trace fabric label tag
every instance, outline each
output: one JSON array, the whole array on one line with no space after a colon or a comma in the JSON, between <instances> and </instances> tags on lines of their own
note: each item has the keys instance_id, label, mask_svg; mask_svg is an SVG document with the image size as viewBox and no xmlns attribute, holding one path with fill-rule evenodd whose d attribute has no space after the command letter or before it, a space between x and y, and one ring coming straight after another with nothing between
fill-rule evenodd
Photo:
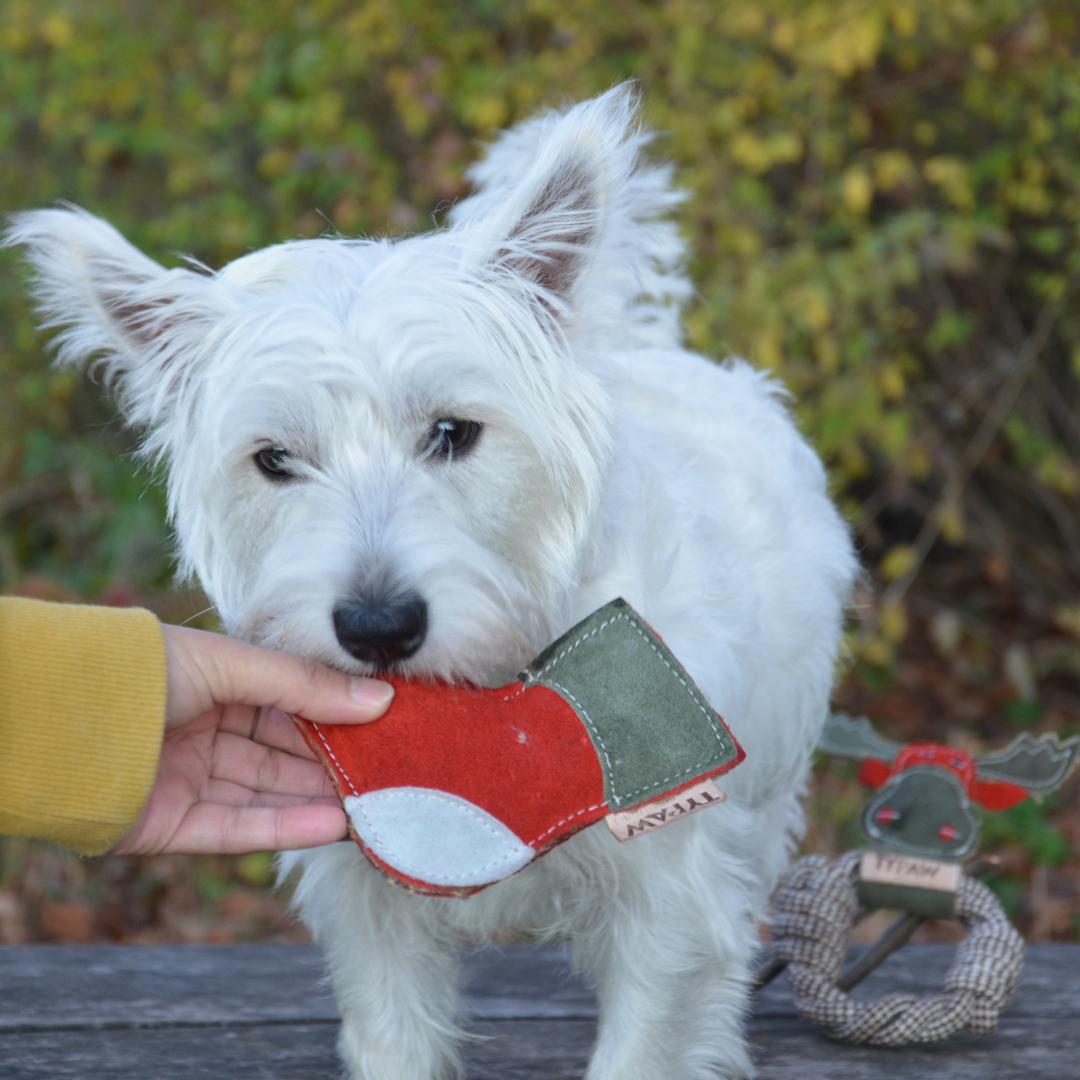
<instances>
[{"instance_id":1,"label":"fabric label tag","mask_svg":"<svg viewBox=\"0 0 1080 1080\"><path fill-rule=\"evenodd\" d=\"M648 832L653 832L667 824L716 804L726 801L726 795L710 778L670 796L638 807L632 810L609 814L604 821L618 841L626 841Z\"/></svg>"},{"instance_id":2,"label":"fabric label tag","mask_svg":"<svg viewBox=\"0 0 1080 1080\"><path fill-rule=\"evenodd\" d=\"M862 856L859 868L860 880L871 883L906 886L952 893L958 892L963 872L960 864L902 855L887 854L875 851L867 851Z\"/></svg>"}]
</instances>

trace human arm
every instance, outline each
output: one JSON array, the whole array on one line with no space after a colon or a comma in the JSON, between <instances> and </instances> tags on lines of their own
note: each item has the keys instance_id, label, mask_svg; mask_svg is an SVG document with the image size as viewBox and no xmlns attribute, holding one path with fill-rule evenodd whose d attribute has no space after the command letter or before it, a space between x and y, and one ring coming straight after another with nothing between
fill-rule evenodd
<instances>
[{"instance_id":1,"label":"human arm","mask_svg":"<svg viewBox=\"0 0 1080 1080\"><path fill-rule=\"evenodd\" d=\"M349 698L349 687L371 684L285 654L265 652L207 632L161 626L150 612L41 602L0 597L0 832L52 840L86 854L99 854L118 844L121 851L239 851L327 842L345 835L345 820L309 751L276 708L299 708L326 721L363 722L381 714L390 700L379 696L360 703ZM255 724L256 708L268 709ZM233 705L239 697L248 712Z\"/></svg>"}]
</instances>

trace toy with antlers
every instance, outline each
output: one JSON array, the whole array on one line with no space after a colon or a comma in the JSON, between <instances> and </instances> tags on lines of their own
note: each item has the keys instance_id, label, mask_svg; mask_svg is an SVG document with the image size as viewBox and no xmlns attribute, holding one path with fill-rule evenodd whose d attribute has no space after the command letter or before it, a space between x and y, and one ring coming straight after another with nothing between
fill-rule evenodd
<instances>
[{"instance_id":1,"label":"toy with antlers","mask_svg":"<svg viewBox=\"0 0 1080 1080\"><path fill-rule=\"evenodd\" d=\"M1040 797L1062 785L1080 757L1080 736L1061 742L1055 734L1021 735L1002 751L977 757L944 744L897 744L877 734L867 720L834 713L828 720L818 748L829 754L862 761L859 778L875 791L860 817L869 845L831 862L820 856L806 856L794 865L774 897L773 958L757 976L760 987L785 968L800 1012L840 1041L885 1046L937 1041L965 1028L978 1033L992 1032L1021 977L1024 945L991 890L976 878L991 868L980 860L963 865L976 851L980 828L971 804L1004 811L1032 795ZM945 980L943 992L926 997L891 995L876 1001L854 1000L847 993L907 940L927 916L960 920L968 930ZM850 929L857 918L881 907L905 912L855 965L842 974Z\"/></svg>"},{"instance_id":2,"label":"toy with antlers","mask_svg":"<svg viewBox=\"0 0 1080 1080\"><path fill-rule=\"evenodd\" d=\"M1063 784L1080 755L1080 737L1062 743L1053 733L1035 737L1025 732L1000 752L975 758L959 748L929 743L902 745L877 735L867 719L853 720L841 713L830 716L818 748L831 755L862 760L859 780L876 791L861 815L861 827L871 847L860 868L859 899L864 908L890 907L942 918L954 918L960 863L974 854L981 831L971 803L996 811L1010 808L1032 795L1043 796Z\"/></svg>"}]
</instances>

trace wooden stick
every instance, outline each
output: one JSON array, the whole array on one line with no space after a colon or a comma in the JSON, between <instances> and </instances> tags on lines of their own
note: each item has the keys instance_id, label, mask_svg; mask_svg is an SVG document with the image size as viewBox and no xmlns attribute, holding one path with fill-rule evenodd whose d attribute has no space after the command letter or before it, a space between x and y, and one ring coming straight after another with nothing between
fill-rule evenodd
<instances>
[{"instance_id":1,"label":"wooden stick","mask_svg":"<svg viewBox=\"0 0 1080 1080\"><path fill-rule=\"evenodd\" d=\"M864 979L893 953L906 944L916 929L926 921L927 917L907 912L894 921L867 952L838 979L836 986L842 991L847 992Z\"/></svg>"},{"instance_id":2,"label":"wooden stick","mask_svg":"<svg viewBox=\"0 0 1080 1080\"><path fill-rule=\"evenodd\" d=\"M759 967L755 974L753 983L751 987L751 994L756 993L775 979L787 967L787 962L774 957Z\"/></svg>"}]
</instances>

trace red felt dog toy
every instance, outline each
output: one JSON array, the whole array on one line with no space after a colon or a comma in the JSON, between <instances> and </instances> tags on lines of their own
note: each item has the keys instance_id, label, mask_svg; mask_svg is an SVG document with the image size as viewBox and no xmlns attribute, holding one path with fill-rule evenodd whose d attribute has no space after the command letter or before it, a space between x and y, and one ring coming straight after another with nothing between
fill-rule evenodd
<instances>
[{"instance_id":1,"label":"red felt dog toy","mask_svg":"<svg viewBox=\"0 0 1080 1080\"><path fill-rule=\"evenodd\" d=\"M350 831L368 858L389 876L417 892L466 896L518 871L579 830L605 817L616 838L629 839L724 800L713 780L742 761L745 754L670 651L625 601L616 600L594 613L544 651L515 682L498 690L391 679L397 693L388 714L372 725L347 727L296 721L332 778L350 820Z\"/></svg>"}]
</instances>

